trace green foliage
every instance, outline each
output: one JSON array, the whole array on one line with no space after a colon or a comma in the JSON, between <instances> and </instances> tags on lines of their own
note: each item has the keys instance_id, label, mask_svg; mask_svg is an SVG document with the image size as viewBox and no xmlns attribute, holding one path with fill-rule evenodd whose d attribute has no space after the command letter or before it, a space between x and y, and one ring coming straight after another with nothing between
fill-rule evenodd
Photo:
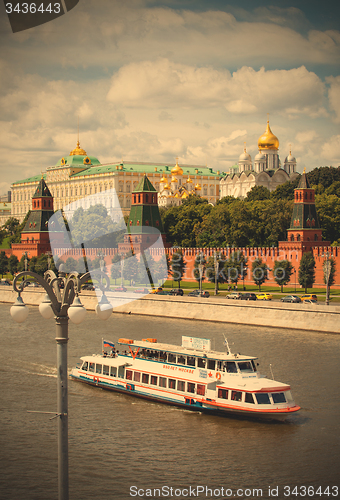
<instances>
[{"instance_id":1,"label":"green foliage","mask_svg":"<svg viewBox=\"0 0 340 500\"><path fill-rule=\"evenodd\" d=\"M290 282L291 276L293 272L293 267L290 261L286 260L282 260L280 261L274 261L274 267L273 269L274 279L279 286L281 286L281 292L283 292L283 286L288 284Z\"/></svg>"},{"instance_id":2,"label":"green foliage","mask_svg":"<svg viewBox=\"0 0 340 500\"><path fill-rule=\"evenodd\" d=\"M329 287L333 285L335 281L336 263L334 259L335 258L332 258L328 259L328 265L326 258L323 264L323 275L324 283L327 284L327 269L328 267L329 274L328 281L328 285Z\"/></svg>"},{"instance_id":3,"label":"green foliage","mask_svg":"<svg viewBox=\"0 0 340 500\"><path fill-rule=\"evenodd\" d=\"M195 258L194 265L194 269L193 271L194 277L198 282L202 282L204 279L205 270L206 266L206 261L205 257L203 253L199 253Z\"/></svg>"},{"instance_id":4,"label":"green foliage","mask_svg":"<svg viewBox=\"0 0 340 500\"><path fill-rule=\"evenodd\" d=\"M340 197L340 181L334 181L326 190L325 188L325 193L327 196L332 195L336 195L334 196Z\"/></svg>"},{"instance_id":5,"label":"green foliage","mask_svg":"<svg viewBox=\"0 0 340 500\"><path fill-rule=\"evenodd\" d=\"M16 255L11 255L8 260L8 270L13 276L17 273L19 264L19 261Z\"/></svg>"},{"instance_id":6,"label":"green foliage","mask_svg":"<svg viewBox=\"0 0 340 500\"><path fill-rule=\"evenodd\" d=\"M270 198L270 193L269 189L263 186L259 185L254 185L248 192L246 196L246 201L260 201L265 200Z\"/></svg>"},{"instance_id":7,"label":"green foliage","mask_svg":"<svg viewBox=\"0 0 340 500\"><path fill-rule=\"evenodd\" d=\"M76 246L80 246L82 242L87 242L86 246L94 248L113 248L117 247L119 242L123 241L123 236L125 232L125 227L122 229L121 223L115 223L107 213L106 209L102 204L97 204L85 210L81 207L74 212L70 225L70 235L75 247Z\"/></svg>"},{"instance_id":8,"label":"green foliage","mask_svg":"<svg viewBox=\"0 0 340 500\"><path fill-rule=\"evenodd\" d=\"M121 258L120 254L116 253L112 259L111 274L111 278L114 279L116 285L116 280L121 277Z\"/></svg>"},{"instance_id":9,"label":"green foliage","mask_svg":"<svg viewBox=\"0 0 340 500\"><path fill-rule=\"evenodd\" d=\"M275 200L282 199L290 200L294 200L294 189L296 189L299 183L301 175L298 178L293 181L288 181L278 186L275 190L271 192L271 196L270 197Z\"/></svg>"},{"instance_id":10,"label":"green foliage","mask_svg":"<svg viewBox=\"0 0 340 500\"><path fill-rule=\"evenodd\" d=\"M186 262L185 262L182 249L177 249L172 255L172 257L170 263L170 271L173 281L179 282L178 283L178 287L180 287L180 283L182 279L185 272L186 266Z\"/></svg>"},{"instance_id":11,"label":"green foliage","mask_svg":"<svg viewBox=\"0 0 340 500\"><path fill-rule=\"evenodd\" d=\"M301 286L305 288L305 293L307 293L307 288L311 288L315 281L315 260L311 252L303 253L300 263L298 275L298 281Z\"/></svg>"},{"instance_id":12,"label":"green foliage","mask_svg":"<svg viewBox=\"0 0 340 500\"><path fill-rule=\"evenodd\" d=\"M261 258L257 258L252 264L252 272L253 280L258 287L259 285L259 291L261 290L261 286L267 279L268 281L268 266L263 262Z\"/></svg>"},{"instance_id":13,"label":"green foliage","mask_svg":"<svg viewBox=\"0 0 340 500\"><path fill-rule=\"evenodd\" d=\"M3 250L1 253L0 251L0 273L2 278L4 274L7 273L8 269L8 258Z\"/></svg>"},{"instance_id":14,"label":"green foliage","mask_svg":"<svg viewBox=\"0 0 340 500\"><path fill-rule=\"evenodd\" d=\"M233 251L229 257L226 261L224 267L224 273L226 277L226 281L228 282L237 284L238 280L244 278L246 274L247 270L247 260L242 252L238 251Z\"/></svg>"},{"instance_id":15,"label":"green foliage","mask_svg":"<svg viewBox=\"0 0 340 500\"><path fill-rule=\"evenodd\" d=\"M326 166L324 167L314 168L312 171L307 173L307 177L309 182L311 186L318 185L322 185L324 189L328 188L335 182L340 180L340 169L335 167L330 167Z\"/></svg>"},{"instance_id":16,"label":"green foliage","mask_svg":"<svg viewBox=\"0 0 340 500\"><path fill-rule=\"evenodd\" d=\"M340 238L340 197L333 195L327 196L324 192L324 194L315 196L315 204L317 212L319 217L320 225L323 230L323 239L332 243Z\"/></svg>"},{"instance_id":17,"label":"green foliage","mask_svg":"<svg viewBox=\"0 0 340 500\"><path fill-rule=\"evenodd\" d=\"M226 263L225 254L218 253L214 256L210 256L206 264L206 276L208 280L212 283L218 282L216 283L218 284L226 283L227 279L225 273L225 261Z\"/></svg>"}]
</instances>

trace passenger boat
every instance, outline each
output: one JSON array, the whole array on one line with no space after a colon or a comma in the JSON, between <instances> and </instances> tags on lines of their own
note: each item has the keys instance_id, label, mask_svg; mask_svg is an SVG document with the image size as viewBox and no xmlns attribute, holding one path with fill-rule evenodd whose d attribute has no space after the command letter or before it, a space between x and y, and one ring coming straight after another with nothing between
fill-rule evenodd
<instances>
[{"instance_id":1,"label":"passenger boat","mask_svg":"<svg viewBox=\"0 0 340 500\"><path fill-rule=\"evenodd\" d=\"M283 419L301 408L295 404L290 391L290 386L265 377L257 371L256 357L242 355L238 353L231 353L226 339L226 352L219 352L211 350L211 340L183 336L181 346L160 343L150 338L141 340L119 339L120 351L115 349L114 343L104 341L102 354L81 357L81 362L70 373L71 378L105 389L121 392L159 402L166 403L198 411L229 415L276 419Z\"/></svg>"}]
</instances>

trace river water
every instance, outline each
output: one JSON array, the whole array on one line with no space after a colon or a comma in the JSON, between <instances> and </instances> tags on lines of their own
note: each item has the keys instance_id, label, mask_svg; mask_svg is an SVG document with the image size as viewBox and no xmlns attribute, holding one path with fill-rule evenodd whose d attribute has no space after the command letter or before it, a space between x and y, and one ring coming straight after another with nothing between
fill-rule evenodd
<instances>
[{"instance_id":1,"label":"river water","mask_svg":"<svg viewBox=\"0 0 340 500\"><path fill-rule=\"evenodd\" d=\"M151 336L163 342L181 344L181 334L212 338L217 350L223 350L223 332L227 337L232 351L259 357L260 372L270 376L270 363L275 379L291 385L294 399L303 409L284 423L269 423L211 416L154 403L69 381L69 444L70 500L152 498L198 498L202 499L251 498L335 498L340 495L335 488L339 483L340 443L340 381L339 359L340 335L254 327L115 314L105 323L89 311L82 325L70 325L68 365L71 369L82 355L101 352L101 339L115 341L121 336L139 339ZM44 320L35 307L30 308L28 320L19 326L9 317L9 305L0 304L1 385L0 430L0 499L57 500L57 419L49 420L49 415L30 413L26 410L56 411L56 349L54 320Z\"/></svg>"}]
</instances>

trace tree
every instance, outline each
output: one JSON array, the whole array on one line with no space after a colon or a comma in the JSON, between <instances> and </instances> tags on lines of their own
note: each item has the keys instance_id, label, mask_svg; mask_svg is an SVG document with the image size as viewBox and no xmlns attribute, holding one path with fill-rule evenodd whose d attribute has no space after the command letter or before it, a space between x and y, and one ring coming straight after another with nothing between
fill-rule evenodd
<instances>
[{"instance_id":1,"label":"tree","mask_svg":"<svg viewBox=\"0 0 340 500\"><path fill-rule=\"evenodd\" d=\"M224 268L225 264L225 256L219 252L214 254L216 255L209 257L206 266L206 277L211 283L215 283L215 294L217 294L218 288L218 284L223 283L227 281Z\"/></svg>"},{"instance_id":2,"label":"tree","mask_svg":"<svg viewBox=\"0 0 340 500\"><path fill-rule=\"evenodd\" d=\"M111 274L111 278L114 279L116 285L116 281L121 275L121 255L118 253L116 253L112 259Z\"/></svg>"},{"instance_id":3,"label":"tree","mask_svg":"<svg viewBox=\"0 0 340 500\"><path fill-rule=\"evenodd\" d=\"M206 265L206 260L204 255L202 252L195 256L193 275L194 273L194 277L199 284L199 288L201 289L202 281L204 280L204 276Z\"/></svg>"},{"instance_id":4,"label":"tree","mask_svg":"<svg viewBox=\"0 0 340 500\"><path fill-rule=\"evenodd\" d=\"M270 193L269 189L265 187L260 185L256 185L251 188L248 192L245 199L247 201L258 201L265 200L270 198Z\"/></svg>"},{"instance_id":5,"label":"tree","mask_svg":"<svg viewBox=\"0 0 340 500\"><path fill-rule=\"evenodd\" d=\"M288 181L276 187L276 188L273 192L272 190L270 197L275 200L282 199L290 200L294 200L294 189L296 189L299 183L300 179L301 176L299 174L298 178L293 181Z\"/></svg>"},{"instance_id":6,"label":"tree","mask_svg":"<svg viewBox=\"0 0 340 500\"><path fill-rule=\"evenodd\" d=\"M311 288L315 281L315 260L311 252L303 253L300 263L298 275L298 281L301 286L305 288L305 293L307 293L307 288Z\"/></svg>"},{"instance_id":7,"label":"tree","mask_svg":"<svg viewBox=\"0 0 340 500\"><path fill-rule=\"evenodd\" d=\"M122 275L122 287L124 278L130 281L130 285L137 280L140 269L139 265L140 265L138 260L132 250L128 251L123 257L124 261L124 265Z\"/></svg>"},{"instance_id":8,"label":"tree","mask_svg":"<svg viewBox=\"0 0 340 500\"><path fill-rule=\"evenodd\" d=\"M0 273L2 278L3 276L3 274L7 273L8 269L8 258L3 250L2 252L1 250L0 257Z\"/></svg>"},{"instance_id":9,"label":"tree","mask_svg":"<svg viewBox=\"0 0 340 500\"><path fill-rule=\"evenodd\" d=\"M281 294L283 291L283 286L288 284L290 280L291 276L293 272L293 266L290 261L286 260L282 260L280 261L274 261L274 267L273 269L274 279L276 282L281 288Z\"/></svg>"},{"instance_id":10,"label":"tree","mask_svg":"<svg viewBox=\"0 0 340 500\"><path fill-rule=\"evenodd\" d=\"M17 273L18 269L19 261L16 255L11 255L8 260L8 270L13 276Z\"/></svg>"},{"instance_id":11,"label":"tree","mask_svg":"<svg viewBox=\"0 0 340 500\"><path fill-rule=\"evenodd\" d=\"M252 265L252 271L253 279L256 285L259 286L259 293L261 290L261 286L267 279L268 281L268 269L267 265L263 262L261 258L256 258Z\"/></svg>"},{"instance_id":12,"label":"tree","mask_svg":"<svg viewBox=\"0 0 340 500\"><path fill-rule=\"evenodd\" d=\"M182 279L185 272L186 267L186 263L184 260L183 253L182 249L177 249L172 255L171 262L170 260L170 265L171 271L170 271L173 281L177 282L177 285L179 289L180 287L180 283Z\"/></svg>"},{"instance_id":13,"label":"tree","mask_svg":"<svg viewBox=\"0 0 340 500\"><path fill-rule=\"evenodd\" d=\"M230 255L228 260L226 261L224 266L226 278L228 282L234 283L237 285L239 278L244 279L247 269L247 260L244 255L241 251L233 251Z\"/></svg>"},{"instance_id":14,"label":"tree","mask_svg":"<svg viewBox=\"0 0 340 500\"><path fill-rule=\"evenodd\" d=\"M72 257L68 257L65 263L65 272L67 273L76 272L77 265L77 261L73 258Z\"/></svg>"}]
</instances>

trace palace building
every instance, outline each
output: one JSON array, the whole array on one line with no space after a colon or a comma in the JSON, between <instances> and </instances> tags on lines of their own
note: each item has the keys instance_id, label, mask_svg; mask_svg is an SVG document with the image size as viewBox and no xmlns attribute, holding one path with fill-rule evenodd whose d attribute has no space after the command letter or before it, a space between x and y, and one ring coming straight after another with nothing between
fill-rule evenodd
<instances>
[{"instance_id":1,"label":"palace building","mask_svg":"<svg viewBox=\"0 0 340 500\"><path fill-rule=\"evenodd\" d=\"M253 163L250 155L244 147L244 152L240 155L238 164L231 167L229 172L220 182L220 197L231 196L240 198L244 198L253 186L263 186L272 191L278 186L288 181L295 180L298 174L296 172L296 159L291 153L285 158L283 168L278 154L279 148L279 139L272 133L268 120L265 133L258 138L258 153L255 157Z\"/></svg>"},{"instance_id":2,"label":"palace building","mask_svg":"<svg viewBox=\"0 0 340 500\"><path fill-rule=\"evenodd\" d=\"M115 189L124 215L129 215L131 204L131 195L146 173L159 195L159 205L164 206L178 205L190 194L197 193L211 203L216 204L220 197L219 189L220 173L206 166L186 165L155 163L129 162L124 161L102 164L96 157L87 155L86 151L81 148L78 141L75 149L67 156L62 157L54 166L48 167L42 176L48 185L54 200L54 209L58 210L89 195L94 195L110 189ZM11 215L21 222L30 208L31 199L39 183L41 176L37 175L23 180L17 181L12 184L12 210ZM110 207L107 208L110 213Z\"/></svg>"}]
</instances>

